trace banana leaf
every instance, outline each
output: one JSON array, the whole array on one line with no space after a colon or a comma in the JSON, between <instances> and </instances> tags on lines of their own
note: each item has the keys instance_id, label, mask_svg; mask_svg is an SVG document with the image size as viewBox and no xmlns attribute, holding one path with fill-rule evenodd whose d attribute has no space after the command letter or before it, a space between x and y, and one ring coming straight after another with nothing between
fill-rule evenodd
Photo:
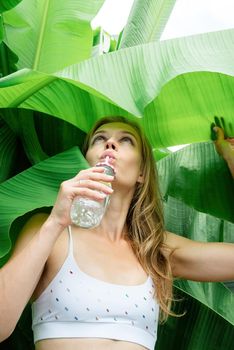
<instances>
[{"instance_id":1,"label":"banana leaf","mask_svg":"<svg viewBox=\"0 0 234 350\"><path fill-rule=\"evenodd\" d=\"M37 0L23 0L13 9L3 14L3 19L5 30L5 42L9 47L19 58L17 68L20 69L26 67L46 72L54 72L61 69L66 66L79 62L90 57L92 46L93 37L90 22L96 14L104 2L104 0L99 0L95 1L89 0L85 1L76 1L70 0L66 1L60 0L55 1Z\"/></svg>"},{"instance_id":2,"label":"banana leaf","mask_svg":"<svg viewBox=\"0 0 234 350\"><path fill-rule=\"evenodd\" d=\"M88 20L77 26L70 19L79 17L74 10L73 1L52 3L60 10L55 14L44 2L24 0L15 9L4 14L5 48L9 51L7 44L19 57L17 68L22 70L7 76L15 70L5 69L0 84L0 107L8 109L1 112L0 132L6 136L0 146L5 165L4 176L10 176L30 166L27 162L25 153L35 166L2 183L0 187L0 208L1 212L0 233L1 265L7 260L21 227L30 215L37 211L49 211L61 181L72 176L81 168L87 166L77 147L65 150L77 144L81 146L84 134L89 129L95 120L107 114L119 114L138 120L149 138L157 159L165 154L164 147L185 143L209 140L209 127L214 115L224 115L228 123L233 122L233 30L225 31L132 47L77 63L89 57L92 50L89 22L101 2L95 2L96 10L92 10L93 1L81 1L82 6L88 6ZM164 158L158 164L168 229L191 238L212 241L233 241L233 206L229 206L233 189L226 166L217 156L213 156L210 145L192 146L181 154ZM231 349L229 337L233 337L232 294L223 284L204 284L176 281L177 289L185 291L189 297L185 297L192 312L188 317L170 320L164 328L164 343L158 341L157 349L171 349L176 344L177 348L193 350L209 349ZM31 333L27 331L28 317L24 315L11 339L0 345L0 349L32 349ZM138 35L138 40L150 41L153 36L157 40L167 19L155 18L154 24L145 16L145 31L142 36ZM6 153L15 154L12 147L5 153L7 142L23 143L14 169ZM193 301L192 295L199 300L199 317L194 314ZM54 23L54 41L50 41L52 34L46 29L47 23ZM129 21L126 31L129 45L133 45ZM164 13L169 15L170 1L163 1ZM145 6L138 1L135 6L134 15L135 20L140 5ZM186 323L190 338L181 332ZM137 21L138 33L142 30L142 23L139 17ZM215 201L211 201L212 195L205 191L215 191ZM42 161L43 151L46 157L62 153ZM173 330L178 338L166 335ZM22 343L18 336L23 334L26 340ZM207 321L201 332L202 318ZM75 37L75 33L81 34L81 40ZM86 36L89 41L81 47ZM151 29L155 36L147 35ZM66 13L65 22L60 16ZM223 338L216 341L218 333ZM68 46L74 40L77 45ZM26 31L24 36L20 35L22 30ZM202 152L207 155L205 162ZM171 181L167 174L171 171ZM36 12L30 14L32 7ZM0 38L4 31L0 29ZM195 162L192 166L192 156ZM62 69L71 64L75 65Z\"/></svg>"},{"instance_id":3,"label":"banana leaf","mask_svg":"<svg viewBox=\"0 0 234 350\"><path fill-rule=\"evenodd\" d=\"M166 324L159 326L158 333L158 339L156 345L155 350L172 350L176 349L183 350L218 350L222 349L229 350L233 350L234 327L222 318L218 316L198 301L179 291L176 296L181 300L175 304L174 310L178 313L186 312L184 316L178 318L172 317L169 318Z\"/></svg>"},{"instance_id":4,"label":"banana leaf","mask_svg":"<svg viewBox=\"0 0 234 350\"><path fill-rule=\"evenodd\" d=\"M18 147L17 137L3 120L0 116L0 162L1 166L0 177L0 182L2 182L14 175L14 164L16 163L17 157L17 145Z\"/></svg>"},{"instance_id":5,"label":"banana leaf","mask_svg":"<svg viewBox=\"0 0 234 350\"><path fill-rule=\"evenodd\" d=\"M3 39L3 28L2 17L0 13L0 45Z\"/></svg>"},{"instance_id":6,"label":"banana leaf","mask_svg":"<svg viewBox=\"0 0 234 350\"><path fill-rule=\"evenodd\" d=\"M9 75L17 70L16 68L16 64L18 60L18 57L6 46L4 42L3 42L1 43L0 44L0 77ZM0 40L1 42L1 37Z\"/></svg>"},{"instance_id":7,"label":"banana leaf","mask_svg":"<svg viewBox=\"0 0 234 350\"><path fill-rule=\"evenodd\" d=\"M13 107L32 109L58 117L78 127L83 131L87 131L95 120L104 115L121 113L130 117L141 118L141 122L153 147L156 148L209 140L209 127L214 115L223 115L229 124L234 118L234 105L232 94L234 80L233 51L233 41L234 29L219 32L138 46L117 51L109 54L94 58L66 68L60 72L51 75L26 69L19 71L0 80L1 93L0 98L0 107L6 108Z\"/></svg>"},{"instance_id":8,"label":"banana leaf","mask_svg":"<svg viewBox=\"0 0 234 350\"><path fill-rule=\"evenodd\" d=\"M127 23L123 31L119 47L120 49L159 40L174 6L176 0L147 0L143 1L139 0L135 0L133 4Z\"/></svg>"},{"instance_id":9,"label":"banana leaf","mask_svg":"<svg viewBox=\"0 0 234 350\"><path fill-rule=\"evenodd\" d=\"M5 12L3 11L7 11L19 4L22 0L1 0L0 7L0 13Z\"/></svg>"},{"instance_id":10,"label":"banana leaf","mask_svg":"<svg viewBox=\"0 0 234 350\"><path fill-rule=\"evenodd\" d=\"M15 220L20 217L39 208L49 207L53 206L60 183L65 180L74 176L80 170L87 167L87 163L81 154L78 147L71 148L72 149L45 160L24 171L12 178L4 182L0 186L0 197L1 199L0 206L2 210L0 234L1 239L0 248L0 256L3 257L11 250L10 226L13 223L13 231L12 235L13 243L19 231L14 223Z\"/></svg>"},{"instance_id":11,"label":"banana leaf","mask_svg":"<svg viewBox=\"0 0 234 350\"><path fill-rule=\"evenodd\" d=\"M213 143L208 142L204 143L196 143L186 147L179 151L175 152L158 162L158 169L165 201L167 200L167 195L183 201L187 205L201 212L213 215L215 217L223 219L234 223L234 203L233 199L234 189L234 183L229 170L225 162L215 151ZM199 237L192 237L197 240L201 240L205 238L208 233L201 231ZM208 240L212 241L213 235ZM186 218L183 222L188 222Z\"/></svg>"}]
</instances>

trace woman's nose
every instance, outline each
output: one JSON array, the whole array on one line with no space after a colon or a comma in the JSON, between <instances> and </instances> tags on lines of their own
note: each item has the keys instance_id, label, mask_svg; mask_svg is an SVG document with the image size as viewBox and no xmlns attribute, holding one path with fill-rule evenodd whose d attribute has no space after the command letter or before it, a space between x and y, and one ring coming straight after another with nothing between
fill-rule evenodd
<instances>
[{"instance_id":1,"label":"woman's nose","mask_svg":"<svg viewBox=\"0 0 234 350\"><path fill-rule=\"evenodd\" d=\"M116 143L112 140L111 139L107 141L106 145L106 149L111 149L116 150L117 148L117 147Z\"/></svg>"}]
</instances>

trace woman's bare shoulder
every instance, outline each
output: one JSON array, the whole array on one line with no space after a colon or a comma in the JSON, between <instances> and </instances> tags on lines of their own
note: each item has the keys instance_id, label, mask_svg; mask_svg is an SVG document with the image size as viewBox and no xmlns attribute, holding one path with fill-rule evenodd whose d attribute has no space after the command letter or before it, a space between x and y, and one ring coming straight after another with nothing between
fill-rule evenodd
<instances>
[{"instance_id":1,"label":"woman's bare shoulder","mask_svg":"<svg viewBox=\"0 0 234 350\"><path fill-rule=\"evenodd\" d=\"M167 231L165 231L165 235L164 244L162 248L162 253L168 257L178 249L187 246L192 241L188 239L177 234Z\"/></svg>"},{"instance_id":2,"label":"woman's bare shoulder","mask_svg":"<svg viewBox=\"0 0 234 350\"><path fill-rule=\"evenodd\" d=\"M19 233L14 249L12 253L11 258L18 254L18 253L24 249L24 248L31 240L40 229L40 228L46 220L48 218L49 214L45 213L36 213L29 218Z\"/></svg>"}]
</instances>

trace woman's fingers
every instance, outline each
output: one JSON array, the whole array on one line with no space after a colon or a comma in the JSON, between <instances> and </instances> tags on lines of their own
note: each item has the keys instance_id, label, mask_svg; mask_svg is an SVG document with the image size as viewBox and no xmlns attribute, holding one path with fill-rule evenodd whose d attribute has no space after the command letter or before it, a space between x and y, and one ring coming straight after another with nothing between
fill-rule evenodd
<instances>
[{"instance_id":1,"label":"woman's fingers","mask_svg":"<svg viewBox=\"0 0 234 350\"><path fill-rule=\"evenodd\" d=\"M114 191L113 190L108 184L108 182L103 183L99 181L88 180L82 179L76 179L78 180L74 180L74 181L72 184L74 187L79 189L82 194L82 190L89 189L106 193L106 194L110 194Z\"/></svg>"},{"instance_id":2,"label":"woman's fingers","mask_svg":"<svg viewBox=\"0 0 234 350\"><path fill-rule=\"evenodd\" d=\"M223 129L217 126L214 126L213 129L216 133L217 141L219 142L223 140L225 139L223 138L225 138Z\"/></svg>"},{"instance_id":3,"label":"woman's fingers","mask_svg":"<svg viewBox=\"0 0 234 350\"><path fill-rule=\"evenodd\" d=\"M114 180L114 176L108 175L104 173L105 168L101 167L94 167L92 168L80 171L73 179L67 181L71 181L73 186L80 188L88 188L94 190L103 192L107 194L111 194L113 191L109 184Z\"/></svg>"},{"instance_id":4,"label":"woman's fingers","mask_svg":"<svg viewBox=\"0 0 234 350\"><path fill-rule=\"evenodd\" d=\"M109 184L113 181L114 177L104 173L104 168L93 167L95 168L92 168L80 171L74 178L64 181L61 185L61 194L65 195L68 199L73 199L78 196L83 197L87 197L91 199L98 200L105 198L105 196L113 193L113 190Z\"/></svg>"}]
</instances>

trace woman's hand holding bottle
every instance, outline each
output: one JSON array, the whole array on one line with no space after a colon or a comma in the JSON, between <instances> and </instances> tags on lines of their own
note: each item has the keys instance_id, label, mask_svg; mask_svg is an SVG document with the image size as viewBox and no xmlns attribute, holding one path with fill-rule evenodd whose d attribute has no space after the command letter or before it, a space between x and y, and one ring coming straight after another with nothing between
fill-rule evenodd
<instances>
[{"instance_id":1,"label":"woman's hand holding bottle","mask_svg":"<svg viewBox=\"0 0 234 350\"><path fill-rule=\"evenodd\" d=\"M70 212L73 200L77 197L84 197L98 202L102 202L105 198L113 192L112 188L104 183L111 183L115 177L105 174L105 168L100 166L98 167L94 167L81 171L73 178L65 181L61 183L57 198L54 206L51 212L50 217L58 224L65 228L72 223L70 215Z\"/></svg>"}]
</instances>

